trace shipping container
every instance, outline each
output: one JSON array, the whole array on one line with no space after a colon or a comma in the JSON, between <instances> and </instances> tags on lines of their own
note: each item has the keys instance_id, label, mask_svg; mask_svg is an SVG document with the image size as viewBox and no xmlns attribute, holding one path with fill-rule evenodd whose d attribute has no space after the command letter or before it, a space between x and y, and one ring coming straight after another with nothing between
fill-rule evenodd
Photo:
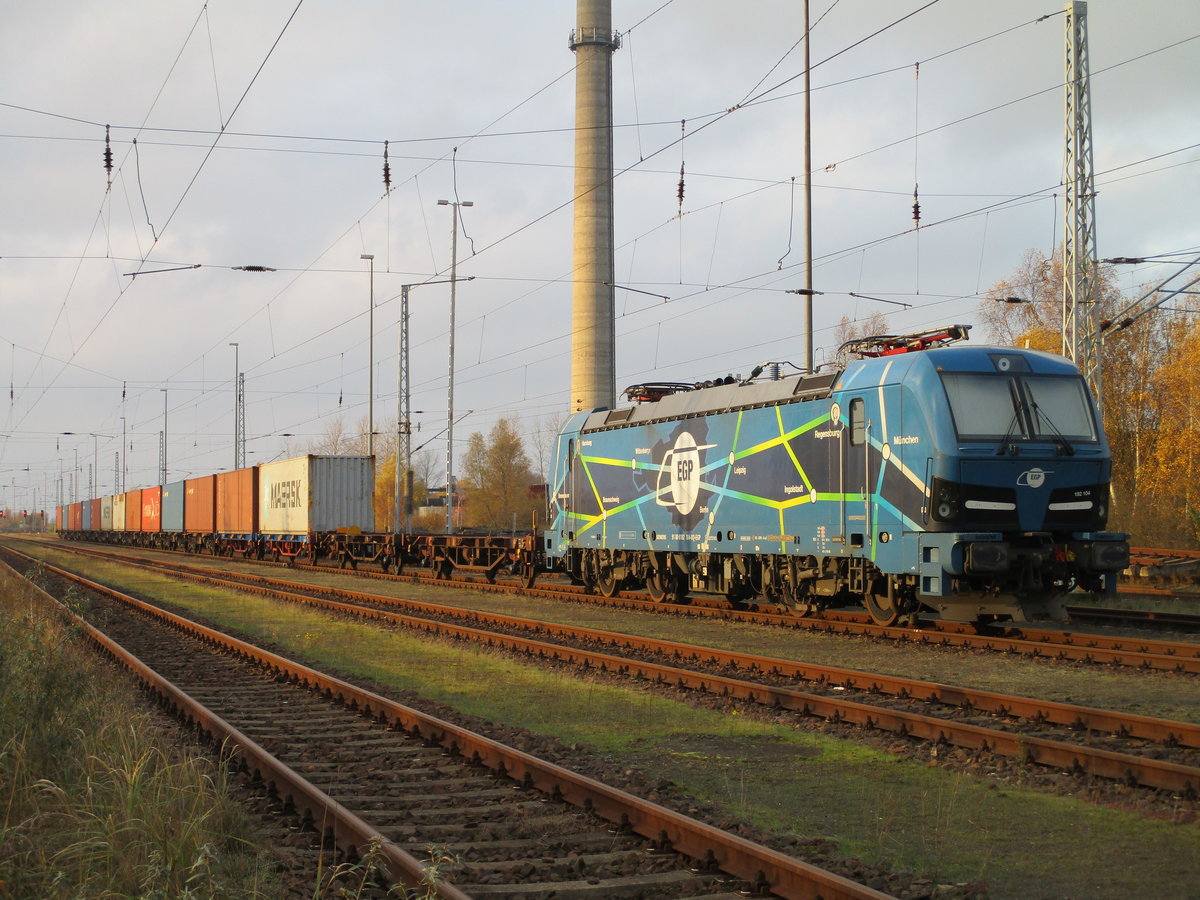
<instances>
[{"instance_id":1,"label":"shipping container","mask_svg":"<svg viewBox=\"0 0 1200 900\"><path fill-rule=\"evenodd\" d=\"M101 507L101 531L113 531L113 507L114 499L111 495L100 499Z\"/></svg>"},{"instance_id":2,"label":"shipping container","mask_svg":"<svg viewBox=\"0 0 1200 900\"><path fill-rule=\"evenodd\" d=\"M259 465L259 533L264 534L306 534L310 532L332 532L341 529L357 529L366 533L374 530L373 494L374 490L374 459L366 456L324 456L309 455L286 460Z\"/></svg>"},{"instance_id":3,"label":"shipping container","mask_svg":"<svg viewBox=\"0 0 1200 900\"><path fill-rule=\"evenodd\" d=\"M57 531L61 531L65 530L65 518L63 512L63 507L60 505L56 505L55 510L55 526Z\"/></svg>"},{"instance_id":4,"label":"shipping container","mask_svg":"<svg viewBox=\"0 0 1200 900\"><path fill-rule=\"evenodd\" d=\"M91 508L90 529L94 531L98 531L102 530L102 500L98 498L90 501Z\"/></svg>"},{"instance_id":5,"label":"shipping container","mask_svg":"<svg viewBox=\"0 0 1200 900\"><path fill-rule=\"evenodd\" d=\"M81 501L81 530L88 531L92 529L92 524L91 511L92 509L90 500Z\"/></svg>"},{"instance_id":6,"label":"shipping container","mask_svg":"<svg viewBox=\"0 0 1200 900\"><path fill-rule=\"evenodd\" d=\"M251 467L243 469L216 474L216 532L226 534L250 534L254 532L257 518L258 498L258 467Z\"/></svg>"},{"instance_id":7,"label":"shipping container","mask_svg":"<svg viewBox=\"0 0 1200 900\"><path fill-rule=\"evenodd\" d=\"M166 532L178 533L184 531L184 502L186 487L186 482L178 481L162 486L161 503L161 531Z\"/></svg>"},{"instance_id":8,"label":"shipping container","mask_svg":"<svg viewBox=\"0 0 1200 900\"><path fill-rule=\"evenodd\" d=\"M161 530L161 497L162 489L159 485L154 487L145 488L140 491L140 507L141 511L140 530L144 532L157 532Z\"/></svg>"},{"instance_id":9,"label":"shipping container","mask_svg":"<svg viewBox=\"0 0 1200 900\"><path fill-rule=\"evenodd\" d=\"M122 531L126 530L126 495L122 493L113 496L113 519L112 530L117 531Z\"/></svg>"},{"instance_id":10,"label":"shipping container","mask_svg":"<svg viewBox=\"0 0 1200 900\"><path fill-rule=\"evenodd\" d=\"M136 489L125 492L125 511L124 530L132 532L141 531L141 489Z\"/></svg>"},{"instance_id":11,"label":"shipping container","mask_svg":"<svg viewBox=\"0 0 1200 900\"><path fill-rule=\"evenodd\" d=\"M82 528L82 501L70 504L68 512L69 531L80 531Z\"/></svg>"},{"instance_id":12,"label":"shipping container","mask_svg":"<svg viewBox=\"0 0 1200 900\"><path fill-rule=\"evenodd\" d=\"M184 518L184 530L189 533L212 533L216 531L216 476L211 475L185 480L183 512Z\"/></svg>"}]
</instances>

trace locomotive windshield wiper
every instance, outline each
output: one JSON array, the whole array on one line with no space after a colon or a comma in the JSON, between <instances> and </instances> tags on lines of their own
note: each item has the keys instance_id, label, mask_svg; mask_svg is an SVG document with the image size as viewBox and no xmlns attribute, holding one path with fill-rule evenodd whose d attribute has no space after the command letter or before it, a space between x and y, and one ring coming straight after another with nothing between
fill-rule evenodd
<instances>
[{"instance_id":1,"label":"locomotive windshield wiper","mask_svg":"<svg viewBox=\"0 0 1200 900\"><path fill-rule=\"evenodd\" d=\"M1043 412L1037 402L1033 401L1032 405L1035 412L1035 416L1046 424L1049 428L1051 432L1051 436L1060 449L1060 454L1071 456L1075 455L1075 450L1069 441L1055 425L1048 415Z\"/></svg>"},{"instance_id":2,"label":"locomotive windshield wiper","mask_svg":"<svg viewBox=\"0 0 1200 900\"><path fill-rule=\"evenodd\" d=\"M1004 455L1010 451L1014 456L1018 455L1018 446L1014 443L1010 444L1010 440L1018 427L1021 412L1019 407L1015 407L1013 415L997 450L996 455Z\"/></svg>"}]
</instances>

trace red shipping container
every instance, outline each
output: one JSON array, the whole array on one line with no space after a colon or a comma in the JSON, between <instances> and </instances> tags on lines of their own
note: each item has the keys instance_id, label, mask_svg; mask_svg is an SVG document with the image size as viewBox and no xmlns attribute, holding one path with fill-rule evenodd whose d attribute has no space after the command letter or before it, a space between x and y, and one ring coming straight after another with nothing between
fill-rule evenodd
<instances>
[{"instance_id":1,"label":"red shipping container","mask_svg":"<svg viewBox=\"0 0 1200 900\"><path fill-rule=\"evenodd\" d=\"M186 480L184 496L184 530L189 533L212 533L216 531L216 512L215 508L216 498L216 476L211 475Z\"/></svg>"},{"instance_id":2,"label":"red shipping container","mask_svg":"<svg viewBox=\"0 0 1200 900\"><path fill-rule=\"evenodd\" d=\"M141 501L141 489L136 489L125 493L125 531L140 531L142 510Z\"/></svg>"},{"instance_id":3,"label":"red shipping container","mask_svg":"<svg viewBox=\"0 0 1200 900\"><path fill-rule=\"evenodd\" d=\"M140 530L144 532L157 532L161 530L161 486L142 489L140 502L141 516Z\"/></svg>"},{"instance_id":4,"label":"red shipping container","mask_svg":"<svg viewBox=\"0 0 1200 900\"><path fill-rule=\"evenodd\" d=\"M90 526L93 531L101 531L101 499L94 499L89 501L91 505L90 514Z\"/></svg>"},{"instance_id":5,"label":"red shipping container","mask_svg":"<svg viewBox=\"0 0 1200 900\"><path fill-rule=\"evenodd\" d=\"M251 467L244 469L216 474L216 532L226 534L247 534L256 532L258 505L258 467Z\"/></svg>"}]
</instances>

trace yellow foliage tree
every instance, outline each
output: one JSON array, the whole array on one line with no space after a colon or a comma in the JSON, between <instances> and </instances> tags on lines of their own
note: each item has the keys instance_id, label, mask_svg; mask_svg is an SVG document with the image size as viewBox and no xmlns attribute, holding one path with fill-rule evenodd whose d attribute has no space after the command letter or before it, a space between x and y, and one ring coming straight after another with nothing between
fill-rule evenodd
<instances>
[{"instance_id":1,"label":"yellow foliage tree","mask_svg":"<svg viewBox=\"0 0 1200 900\"><path fill-rule=\"evenodd\" d=\"M1200 541L1200 445L1200 370L1196 363L1200 349L1200 324L1176 318L1167 325L1165 337L1169 350L1154 373L1152 387L1139 397L1139 401L1155 408L1157 429L1140 468L1140 487L1153 502L1153 524L1148 523L1146 537L1156 544L1196 546Z\"/></svg>"}]
</instances>

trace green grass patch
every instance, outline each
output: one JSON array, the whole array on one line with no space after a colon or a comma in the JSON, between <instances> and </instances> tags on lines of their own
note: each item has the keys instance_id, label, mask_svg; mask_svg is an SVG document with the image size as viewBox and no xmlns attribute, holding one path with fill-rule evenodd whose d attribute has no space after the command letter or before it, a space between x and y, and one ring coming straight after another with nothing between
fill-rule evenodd
<instances>
[{"instance_id":1,"label":"green grass patch","mask_svg":"<svg viewBox=\"0 0 1200 900\"><path fill-rule=\"evenodd\" d=\"M1002 785L987 778L926 766L848 741L722 711L699 709L632 684L623 686L524 665L487 651L337 619L304 607L190 585L75 559L72 565L129 590L151 594L251 636L271 642L308 661L449 704L467 713L589 747L622 767L636 768L762 827L806 838L828 838L847 853L951 882L988 881L993 897L1069 897L1190 896L1200 882L1200 831L1080 801ZM725 624L728 644L751 636L764 653L764 630ZM652 624L685 640L694 623L660 618ZM1058 678L1058 670L1042 669L1041 678ZM782 632L779 640L800 637Z\"/></svg>"}]
</instances>

